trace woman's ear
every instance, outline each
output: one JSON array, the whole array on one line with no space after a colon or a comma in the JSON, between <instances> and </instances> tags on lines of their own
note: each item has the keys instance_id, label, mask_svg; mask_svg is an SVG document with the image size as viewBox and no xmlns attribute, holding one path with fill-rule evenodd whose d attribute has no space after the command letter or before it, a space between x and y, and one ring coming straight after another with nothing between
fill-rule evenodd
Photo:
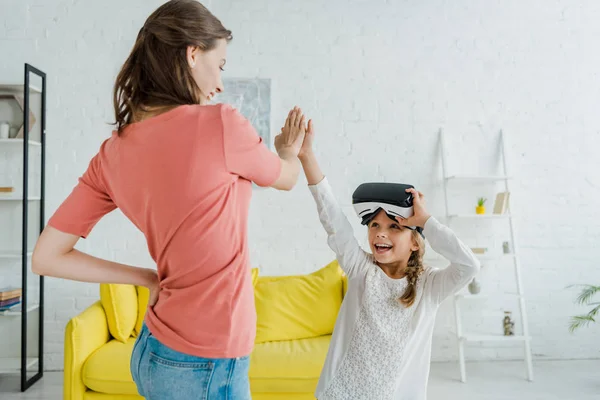
<instances>
[{"instance_id":1,"label":"woman's ear","mask_svg":"<svg viewBox=\"0 0 600 400\"><path fill-rule=\"evenodd\" d=\"M196 65L198 54L198 48L195 46L188 46L186 50L186 57L189 67L193 69Z\"/></svg>"}]
</instances>

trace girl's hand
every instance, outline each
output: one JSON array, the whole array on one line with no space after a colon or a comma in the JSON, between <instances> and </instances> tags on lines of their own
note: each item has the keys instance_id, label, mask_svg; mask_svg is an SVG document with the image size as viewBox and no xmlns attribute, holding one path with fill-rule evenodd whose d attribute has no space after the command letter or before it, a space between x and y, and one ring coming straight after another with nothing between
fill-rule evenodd
<instances>
[{"instance_id":1,"label":"girl's hand","mask_svg":"<svg viewBox=\"0 0 600 400\"><path fill-rule=\"evenodd\" d=\"M405 190L413 195L413 216L406 219L396 217L397 222L404 226L415 226L423 228L430 216L430 214L426 212L425 206L424 195L420 192L413 188Z\"/></svg>"},{"instance_id":2,"label":"girl's hand","mask_svg":"<svg viewBox=\"0 0 600 400\"><path fill-rule=\"evenodd\" d=\"M308 126L298 157L301 158L313 151L312 147L314 136L314 130L313 126L312 119L308 121Z\"/></svg>"},{"instance_id":3,"label":"girl's hand","mask_svg":"<svg viewBox=\"0 0 600 400\"><path fill-rule=\"evenodd\" d=\"M300 108L294 107L289 113L284 126L280 134L275 137L275 147L278 153L282 158L286 155L298 156L306 133L306 129L305 118Z\"/></svg>"}]
</instances>

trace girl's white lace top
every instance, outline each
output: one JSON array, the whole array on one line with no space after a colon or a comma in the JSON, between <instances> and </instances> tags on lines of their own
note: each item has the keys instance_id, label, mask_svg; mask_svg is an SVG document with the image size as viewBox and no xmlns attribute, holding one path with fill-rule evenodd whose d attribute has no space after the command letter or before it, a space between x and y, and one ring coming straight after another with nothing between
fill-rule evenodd
<instances>
[{"instance_id":1,"label":"girl's white lace top","mask_svg":"<svg viewBox=\"0 0 600 400\"><path fill-rule=\"evenodd\" d=\"M320 220L328 235L328 243L348 277L348 289L338 316L327 356L315 394L318 400L425 400L429 372L432 334L438 307L442 301L462 288L476 275L480 267L478 260L467 246L462 243L451 230L432 217L426 222L423 233L434 251L449 260L450 264L446 269L426 268L417 282L417 296L412 307L406 308L398 302L407 284L407 279L390 279L375 263L372 255L362 250L354 235L353 229L332 193L328 181L326 177L318 184L309 186L317 205Z\"/></svg>"}]
</instances>

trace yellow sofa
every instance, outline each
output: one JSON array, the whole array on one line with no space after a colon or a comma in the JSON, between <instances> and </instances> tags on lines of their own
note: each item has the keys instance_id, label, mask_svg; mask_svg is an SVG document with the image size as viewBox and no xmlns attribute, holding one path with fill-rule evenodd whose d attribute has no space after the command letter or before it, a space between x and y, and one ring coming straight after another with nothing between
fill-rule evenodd
<instances>
[{"instance_id":1,"label":"yellow sofa","mask_svg":"<svg viewBox=\"0 0 600 400\"><path fill-rule=\"evenodd\" d=\"M314 392L324 361L339 308L346 291L347 281L337 262L333 262L321 269L309 275L259 277L257 268L252 270L257 314L257 336L252 354L249 375L253 400L314 400ZM100 285L100 300L69 321L65 330L64 365L64 400L130 400L141 399L130 374L130 358L134 342L143 322L148 299L148 289L127 285Z\"/></svg>"}]
</instances>

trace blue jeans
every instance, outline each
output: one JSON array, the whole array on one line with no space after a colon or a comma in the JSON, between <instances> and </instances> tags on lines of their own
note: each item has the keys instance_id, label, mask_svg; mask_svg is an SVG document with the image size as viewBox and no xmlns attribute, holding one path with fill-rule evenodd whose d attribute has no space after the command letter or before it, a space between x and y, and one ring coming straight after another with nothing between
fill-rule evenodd
<instances>
[{"instance_id":1,"label":"blue jeans","mask_svg":"<svg viewBox=\"0 0 600 400\"><path fill-rule=\"evenodd\" d=\"M176 351L164 345L155 338L144 324L142 329L134 345L131 360L131 373L140 395L149 400L251 400L248 375L249 365L249 356L229 359L212 359L193 356Z\"/></svg>"}]
</instances>

